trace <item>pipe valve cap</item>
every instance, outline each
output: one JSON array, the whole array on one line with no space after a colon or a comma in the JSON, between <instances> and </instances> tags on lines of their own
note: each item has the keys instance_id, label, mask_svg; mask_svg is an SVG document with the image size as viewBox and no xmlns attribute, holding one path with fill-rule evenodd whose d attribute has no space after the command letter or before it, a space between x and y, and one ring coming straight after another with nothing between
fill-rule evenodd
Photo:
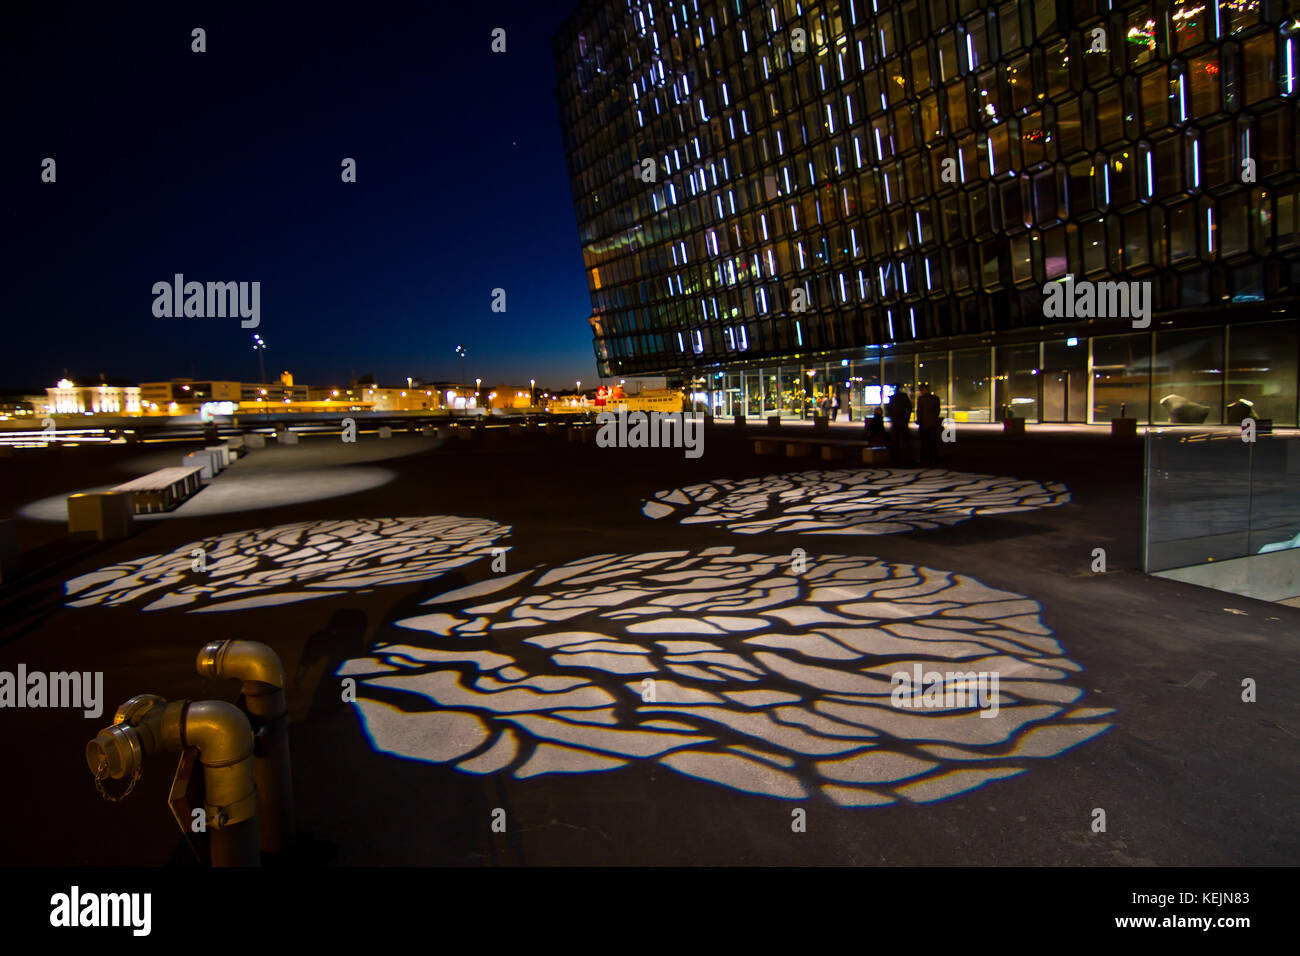
<instances>
[{"instance_id":1,"label":"pipe valve cap","mask_svg":"<svg viewBox=\"0 0 1300 956\"><path fill-rule=\"evenodd\" d=\"M139 765L142 754L141 747L136 733L132 728L115 725L104 729L86 745L86 759L90 770L96 778L110 777L114 779L120 779L134 772Z\"/></svg>"}]
</instances>

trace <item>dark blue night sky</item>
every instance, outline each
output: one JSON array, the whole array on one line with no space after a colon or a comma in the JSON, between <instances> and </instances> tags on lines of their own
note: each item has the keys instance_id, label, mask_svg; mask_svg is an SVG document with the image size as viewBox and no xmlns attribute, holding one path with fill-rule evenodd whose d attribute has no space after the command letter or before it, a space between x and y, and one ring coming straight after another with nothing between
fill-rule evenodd
<instances>
[{"instance_id":1,"label":"dark blue night sky","mask_svg":"<svg viewBox=\"0 0 1300 956\"><path fill-rule=\"evenodd\" d=\"M4 159L9 250L5 257L3 305L8 347L0 352L0 385L46 387L63 374L147 381L178 377L254 380L259 376L250 333L234 318L154 318L151 286L178 273L197 281L259 281L268 378L287 368L299 382L327 385L370 372L382 382L460 378L454 347L467 345L467 377L562 386L596 378L587 317L590 311L556 111L551 36L575 1L469 4L209 4L141 11L135 4L104 4L71 13L44 4L6 10L0 31L7 106ZM40 182L41 161L48 155L57 161L57 184ZM489 51L492 28L507 29L507 53ZM340 182L342 158L357 159L357 183ZM191 53L191 29L207 30L207 53ZM507 290L507 313L489 311L496 286Z\"/></svg>"}]
</instances>

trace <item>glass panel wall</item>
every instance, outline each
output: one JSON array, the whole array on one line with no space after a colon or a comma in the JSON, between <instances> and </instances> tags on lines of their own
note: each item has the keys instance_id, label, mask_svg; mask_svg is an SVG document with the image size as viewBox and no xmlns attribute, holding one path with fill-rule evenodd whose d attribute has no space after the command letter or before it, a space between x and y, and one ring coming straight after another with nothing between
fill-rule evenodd
<instances>
[{"instance_id":1,"label":"glass panel wall","mask_svg":"<svg viewBox=\"0 0 1300 956\"><path fill-rule=\"evenodd\" d=\"M763 415L766 417L779 415L781 410L781 386L780 369L772 368L763 370L762 376L764 384L762 396Z\"/></svg>"},{"instance_id":2,"label":"glass panel wall","mask_svg":"<svg viewBox=\"0 0 1300 956\"><path fill-rule=\"evenodd\" d=\"M803 417L803 412L806 401L806 377L799 366L783 366L780 370L780 379L779 414L783 417L792 417L799 418Z\"/></svg>"},{"instance_id":3,"label":"glass panel wall","mask_svg":"<svg viewBox=\"0 0 1300 956\"><path fill-rule=\"evenodd\" d=\"M1225 423L1236 423L1247 417L1272 420L1279 426L1297 425L1297 322L1291 321L1234 325L1229 329Z\"/></svg>"},{"instance_id":4,"label":"glass panel wall","mask_svg":"<svg viewBox=\"0 0 1300 956\"><path fill-rule=\"evenodd\" d=\"M745 407L743 385L743 376L738 373L727 373L726 378L726 386L723 407L723 414L732 417L739 414L745 414Z\"/></svg>"},{"instance_id":5,"label":"glass panel wall","mask_svg":"<svg viewBox=\"0 0 1300 956\"><path fill-rule=\"evenodd\" d=\"M1100 337L1092 339L1092 422L1105 424L1115 417L1134 417L1140 422L1148 422L1149 407L1150 335L1145 333Z\"/></svg>"},{"instance_id":6,"label":"glass panel wall","mask_svg":"<svg viewBox=\"0 0 1300 956\"><path fill-rule=\"evenodd\" d=\"M958 422L989 422L991 410L991 351L987 348L956 350L952 354L952 406L953 418Z\"/></svg>"},{"instance_id":7,"label":"glass panel wall","mask_svg":"<svg viewBox=\"0 0 1300 956\"><path fill-rule=\"evenodd\" d=\"M862 361L851 363L851 407L853 420L864 420L871 417L877 407L882 404L881 391L880 362L878 357L872 357Z\"/></svg>"},{"instance_id":8,"label":"glass panel wall","mask_svg":"<svg viewBox=\"0 0 1300 956\"><path fill-rule=\"evenodd\" d=\"M1085 340L1075 338L1043 343L1042 386L1042 422L1086 422L1088 418L1087 392L1088 370L1088 347Z\"/></svg>"},{"instance_id":9,"label":"glass panel wall","mask_svg":"<svg viewBox=\"0 0 1300 956\"><path fill-rule=\"evenodd\" d=\"M947 418L950 413L951 406L949 392L949 358L947 352L929 352L918 355L917 378L917 386L928 384L933 392L940 400L942 417Z\"/></svg>"},{"instance_id":10,"label":"glass panel wall","mask_svg":"<svg viewBox=\"0 0 1300 956\"><path fill-rule=\"evenodd\" d=\"M910 398L915 402L915 355L899 355L887 353L882 359L883 385L905 390ZM888 401L887 397L883 400Z\"/></svg>"},{"instance_id":11,"label":"glass panel wall","mask_svg":"<svg viewBox=\"0 0 1300 956\"><path fill-rule=\"evenodd\" d=\"M746 414L755 418L763 416L762 386L762 373L755 371L746 371L744 375L745 401Z\"/></svg>"},{"instance_id":12,"label":"glass panel wall","mask_svg":"<svg viewBox=\"0 0 1300 956\"><path fill-rule=\"evenodd\" d=\"M832 385L827 366L823 364L817 364L804 369L807 396L804 408L805 417L823 414L830 415L830 407L833 403Z\"/></svg>"},{"instance_id":13,"label":"glass panel wall","mask_svg":"<svg viewBox=\"0 0 1300 956\"><path fill-rule=\"evenodd\" d=\"M1039 344L1000 347L996 349L996 414L999 421L1012 415L1033 422L1039 422Z\"/></svg>"},{"instance_id":14,"label":"glass panel wall","mask_svg":"<svg viewBox=\"0 0 1300 956\"><path fill-rule=\"evenodd\" d=\"M1223 328L1159 331L1156 336L1156 349L1152 364L1152 424L1221 424L1223 419Z\"/></svg>"}]
</instances>

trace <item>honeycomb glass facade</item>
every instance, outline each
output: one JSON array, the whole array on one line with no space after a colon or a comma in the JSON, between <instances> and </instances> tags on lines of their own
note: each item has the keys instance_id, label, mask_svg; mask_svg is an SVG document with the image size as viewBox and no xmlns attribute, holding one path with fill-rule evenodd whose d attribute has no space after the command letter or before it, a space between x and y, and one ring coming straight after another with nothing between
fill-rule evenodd
<instances>
[{"instance_id":1,"label":"honeycomb glass facade","mask_svg":"<svg viewBox=\"0 0 1300 956\"><path fill-rule=\"evenodd\" d=\"M674 375L714 412L805 416L828 395L858 416L895 387L930 382L957 420L1104 421L1121 413L1151 422L1228 423L1247 413L1297 425L1297 296L1300 292L1300 182L1295 163L1300 0L1061 0L847 0L817 4L783 0L606 0L582 3L555 37L559 108L592 307L590 320L600 375ZM1096 285L1098 306L1061 311L1053 296ZM1103 286L1133 295L1101 308Z\"/></svg>"}]
</instances>

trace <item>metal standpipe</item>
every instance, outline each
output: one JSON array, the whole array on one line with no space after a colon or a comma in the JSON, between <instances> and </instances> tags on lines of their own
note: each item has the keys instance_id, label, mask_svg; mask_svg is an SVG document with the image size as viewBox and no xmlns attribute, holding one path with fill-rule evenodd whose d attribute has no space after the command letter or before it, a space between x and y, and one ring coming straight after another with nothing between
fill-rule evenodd
<instances>
[{"instance_id":1,"label":"metal standpipe","mask_svg":"<svg viewBox=\"0 0 1300 956\"><path fill-rule=\"evenodd\" d=\"M169 701L155 695L139 695L122 704L115 713L113 725L102 730L86 747L87 762L97 783L106 778L131 778L128 794L142 773L145 757L158 752L182 752L194 747L204 770L204 810L213 866L259 866L257 795L254 777L254 745L252 729L246 714L225 701Z\"/></svg>"},{"instance_id":2,"label":"metal standpipe","mask_svg":"<svg viewBox=\"0 0 1300 956\"><path fill-rule=\"evenodd\" d=\"M274 650L260 641L222 640L209 643L199 653L195 665L200 676L224 679L236 679L242 682L243 703L254 733L255 749L254 765L259 807L261 851L279 854L290 849L295 832L287 707L282 663Z\"/></svg>"}]
</instances>

